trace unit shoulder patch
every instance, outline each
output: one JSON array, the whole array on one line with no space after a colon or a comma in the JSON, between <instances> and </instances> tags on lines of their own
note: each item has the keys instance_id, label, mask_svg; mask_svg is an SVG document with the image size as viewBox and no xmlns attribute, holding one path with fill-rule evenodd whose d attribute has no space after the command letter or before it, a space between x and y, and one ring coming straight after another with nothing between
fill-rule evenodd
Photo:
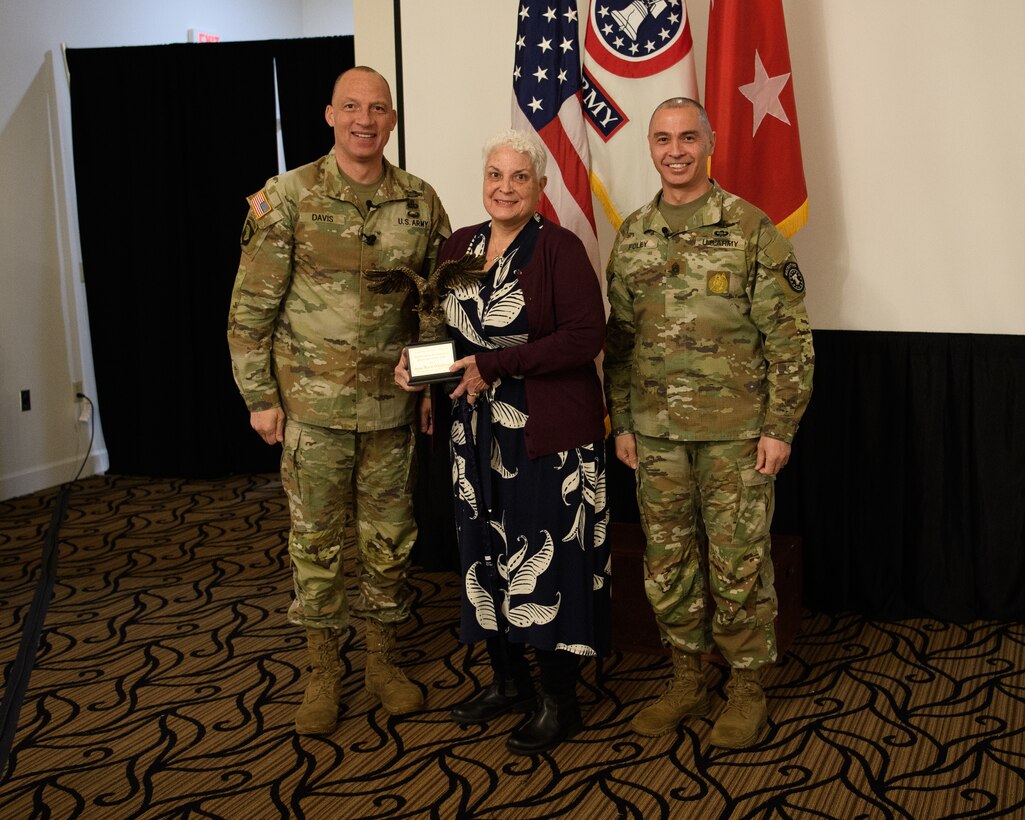
<instances>
[{"instance_id":1,"label":"unit shoulder patch","mask_svg":"<svg viewBox=\"0 0 1025 820\"><path fill-rule=\"evenodd\" d=\"M785 265L783 271L784 278L788 284L795 293L803 293L805 289L805 282L802 274L796 261L790 260Z\"/></svg>"}]
</instances>

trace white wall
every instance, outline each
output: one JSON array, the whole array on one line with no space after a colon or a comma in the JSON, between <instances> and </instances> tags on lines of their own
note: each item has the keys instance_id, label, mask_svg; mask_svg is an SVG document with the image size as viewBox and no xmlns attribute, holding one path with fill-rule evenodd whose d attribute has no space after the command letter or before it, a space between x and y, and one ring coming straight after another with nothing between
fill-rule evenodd
<instances>
[{"instance_id":1,"label":"white wall","mask_svg":"<svg viewBox=\"0 0 1025 820\"><path fill-rule=\"evenodd\" d=\"M1025 71L1025 4L1018 0L900 0L784 0L810 204L810 220L794 241L809 285L808 305L815 328L832 329L1025 334L1025 288L1017 246L1020 193L1025 187L1025 97L1017 87ZM437 187L457 226L481 219L479 149L486 135L508 125L517 0L434 0L402 3L406 103L407 165ZM355 0L358 59L371 63L393 40L389 19L373 13L380 0ZM703 89L708 1L688 0L699 80ZM648 163L645 145L638 145L637 162ZM600 231L607 252L609 231Z\"/></svg>"},{"instance_id":2,"label":"white wall","mask_svg":"<svg viewBox=\"0 0 1025 820\"><path fill-rule=\"evenodd\" d=\"M1025 4L1017 0L901 0L784 0L810 198L810 222L794 239L809 283L808 305L817 328L1025 334L1025 288L1018 270L1018 193L1025 189L1025 99L1016 86L1025 72ZM5 251L0 266L0 498L32 491L72 477L85 451L87 429L75 421L72 384L80 379L94 396L80 265L70 144L68 99L60 48L184 42L189 27L210 31L232 40L356 33L356 58L394 79L392 3L385 0L183 0L173 3L136 0L4 0L0 4L0 193L0 241ZM509 123L516 0L407 0L402 5L407 166L436 185L457 226L481 219L479 148L486 136ZM703 75L708 10L706 0L689 0L700 86ZM21 413L18 400L20 389L32 390L33 410ZM86 472L106 467L101 440ZM638 163L647 162L644 145L638 145Z\"/></svg>"},{"instance_id":3,"label":"white wall","mask_svg":"<svg viewBox=\"0 0 1025 820\"><path fill-rule=\"evenodd\" d=\"M216 33L224 40L251 40L353 33L352 0L179 0L175 3L129 0L1 0L0 5L0 192L0 245L5 249L0 262L0 499L22 494L72 479L86 453L89 426L77 423L73 383L83 381L86 393L95 398L78 240L76 198L71 160L70 105L60 44L75 48L186 42L189 28ZM105 470L107 462L101 433L84 474ZM19 399L21 389L31 390L32 410L21 413Z\"/></svg>"}]
</instances>

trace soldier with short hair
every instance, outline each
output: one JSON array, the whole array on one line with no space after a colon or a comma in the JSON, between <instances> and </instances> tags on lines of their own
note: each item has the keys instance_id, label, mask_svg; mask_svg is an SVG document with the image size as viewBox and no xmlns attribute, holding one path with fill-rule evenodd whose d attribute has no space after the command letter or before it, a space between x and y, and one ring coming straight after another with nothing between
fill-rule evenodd
<instances>
[{"instance_id":1,"label":"soldier with short hair","mask_svg":"<svg viewBox=\"0 0 1025 820\"><path fill-rule=\"evenodd\" d=\"M228 337L236 382L251 413L251 426L268 443L282 442L281 477L290 505L291 526L288 545L295 593L287 618L306 629L312 674L296 716L298 734L327 734L335 729L342 681L337 632L350 623L343 581L342 544L346 526L355 518L359 591L353 610L365 618L367 630L366 687L392 715L421 708L424 695L394 662L395 626L408 618L412 594L407 581L410 552L416 536L412 502L415 395L400 390L393 382L393 366L405 346L416 340L417 324L408 293L377 294L368 290L364 272L404 266L427 276L450 229L447 214L431 185L384 160L383 151L397 120L388 82L375 70L358 66L338 76L324 116L334 131L334 149L321 159L273 178L253 197L243 230L241 259L231 301Z\"/></svg>"},{"instance_id":2,"label":"soldier with short hair","mask_svg":"<svg viewBox=\"0 0 1025 820\"><path fill-rule=\"evenodd\" d=\"M630 725L640 735L655 736L670 732L688 715L705 715L710 708L699 657L715 644L731 668L727 704L714 725L709 741L719 747L744 748L759 741L768 723L760 670L777 659L774 624L777 611L769 536L774 498L774 477L787 462L798 423L810 398L814 355L804 299L805 283L790 244L762 211L723 190L706 176L716 137L699 102L676 97L655 108L648 130L649 149L663 187L653 200L623 221L607 267L609 307L605 361L606 391L617 457L636 471L638 500L646 539L645 588L664 641L672 652L673 678L663 696L635 716ZM700 553L701 529L707 537L707 563ZM715 610L709 613L705 595L709 594Z\"/></svg>"}]
</instances>

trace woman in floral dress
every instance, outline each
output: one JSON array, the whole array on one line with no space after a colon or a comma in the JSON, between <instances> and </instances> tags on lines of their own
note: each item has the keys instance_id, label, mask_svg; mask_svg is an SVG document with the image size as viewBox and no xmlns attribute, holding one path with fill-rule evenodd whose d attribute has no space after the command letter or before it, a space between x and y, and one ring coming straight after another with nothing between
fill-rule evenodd
<instances>
[{"instance_id":1,"label":"woman in floral dress","mask_svg":"<svg viewBox=\"0 0 1025 820\"><path fill-rule=\"evenodd\" d=\"M594 361L603 344L605 317L598 279L579 238L536 212L546 181L544 147L534 135L509 130L495 136L485 146L483 199L490 221L456 231L442 249L438 264L467 256L482 257L487 274L481 281L455 289L444 298L446 320L460 358L452 368L464 370L449 398L435 393L435 423L450 425L455 514L463 576L461 640L470 644L484 639L494 673L493 683L451 712L458 722L486 722L506 712L524 711L532 716L508 738L508 749L525 755L550 749L582 728L575 690L578 658L608 652L609 552L605 537L608 514L605 489L604 408ZM532 646L540 674L541 694L537 699L524 649Z\"/></svg>"}]
</instances>

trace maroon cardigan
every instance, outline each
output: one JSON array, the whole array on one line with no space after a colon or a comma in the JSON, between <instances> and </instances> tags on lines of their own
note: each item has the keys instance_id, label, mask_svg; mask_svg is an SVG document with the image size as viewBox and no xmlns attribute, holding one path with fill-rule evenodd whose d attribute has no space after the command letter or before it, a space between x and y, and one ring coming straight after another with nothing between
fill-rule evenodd
<instances>
[{"instance_id":1,"label":"maroon cardigan","mask_svg":"<svg viewBox=\"0 0 1025 820\"><path fill-rule=\"evenodd\" d=\"M528 319L528 341L524 344L476 354L476 362L482 378L490 385L499 377L524 376L528 406L528 420L524 432L528 455L535 458L605 439L603 394L594 362L604 343L605 315L598 279L580 240L571 232L546 219L539 234L532 258L525 269L517 270ZM438 261L462 258L481 225L459 229L443 244Z\"/></svg>"}]
</instances>

